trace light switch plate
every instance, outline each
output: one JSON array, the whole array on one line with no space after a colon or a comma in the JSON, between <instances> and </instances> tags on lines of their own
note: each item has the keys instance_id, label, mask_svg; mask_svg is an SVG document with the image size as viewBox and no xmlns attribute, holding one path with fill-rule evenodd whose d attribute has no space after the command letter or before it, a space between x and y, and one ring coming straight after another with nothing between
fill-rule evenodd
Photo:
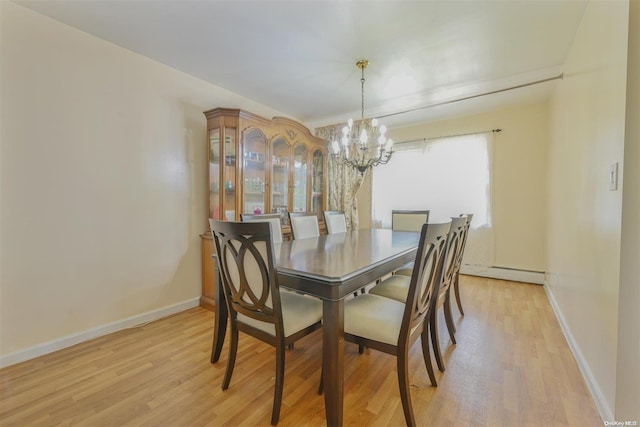
<instances>
[{"instance_id":1,"label":"light switch plate","mask_svg":"<svg viewBox=\"0 0 640 427\"><path fill-rule=\"evenodd\" d=\"M618 163L616 162L617 163L613 163L610 165L609 176L609 187L610 191L616 191L618 187Z\"/></svg>"}]
</instances>

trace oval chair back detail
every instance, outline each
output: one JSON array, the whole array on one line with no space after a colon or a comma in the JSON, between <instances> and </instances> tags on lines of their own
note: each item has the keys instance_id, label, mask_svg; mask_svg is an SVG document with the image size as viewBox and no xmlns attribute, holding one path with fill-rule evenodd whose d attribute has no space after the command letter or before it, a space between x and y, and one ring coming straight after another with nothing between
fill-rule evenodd
<instances>
[{"instance_id":1,"label":"oval chair back detail","mask_svg":"<svg viewBox=\"0 0 640 427\"><path fill-rule=\"evenodd\" d=\"M467 241L469 235L470 225L473 218L473 214L465 214L459 216L466 216L467 220L464 229L462 239L461 247L458 258L456 262L456 267L455 278L453 284L454 290L454 294L456 299L457 305L461 315L465 315L461 304L461 299L459 291L459 276L465 249Z\"/></svg>"},{"instance_id":2,"label":"oval chair back detail","mask_svg":"<svg viewBox=\"0 0 640 427\"><path fill-rule=\"evenodd\" d=\"M430 327L431 337L434 353L438 367L441 371L445 371L438 334L437 316L438 310L443 307L445 320L452 344L456 344L455 333L455 328L451 312L450 295L450 289L456 276L456 263L462 242L461 240L466 221L466 217L453 217L451 224L451 228L448 235L447 248L447 254L444 262L441 282L440 283L438 293L431 316Z\"/></svg>"},{"instance_id":3,"label":"oval chair back detail","mask_svg":"<svg viewBox=\"0 0 640 427\"><path fill-rule=\"evenodd\" d=\"M346 218L344 212L340 211L324 211L323 213L324 219L328 234L342 233L347 231Z\"/></svg>"},{"instance_id":4,"label":"oval chair back detail","mask_svg":"<svg viewBox=\"0 0 640 427\"><path fill-rule=\"evenodd\" d=\"M315 298L280 289L276 277L274 247L271 223L262 221L256 222L227 222L210 219L210 226L215 243L223 288L229 315L231 338L229 348L229 358L222 386L224 391L229 387L235 364L238 345L238 335L240 331L271 345L276 348L276 364L275 387L271 422L274 426L279 420L284 380L284 366L286 346L322 327L322 302Z\"/></svg>"},{"instance_id":5,"label":"oval chair back detail","mask_svg":"<svg viewBox=\"0 0 640 427\"><path fill-rule=\"evenodd\" d=\"M409 350L417 339L422 337L423 357L432 385L436 385L433 369L431 363L428 342L428 320L434 307L433 303L438 291L438 286L441 280L443 262L447 247L446 242L451 223L442 224L423 224L415 264L406 295L406 303L370 293L361 295L346 302L344 310L345 332L345 340L362 346L396 356L399 390L405 418L407 425L413 427L416 423L411 404L408 361L409 357Z\"/></svg>"},{"instance_id":6,"label":"oval chair back detail","mask_svg":"<svg viewBox=\"0 0 640 427\"><path fill-rule=\"evenodd\" d=\"M399 231L414 231L419 232L423 224L428 222L430 210L392 210L392 229ZM413 267L413 262L410 262L394 272L394 274L404 274L410 277Z\"/></svg>"}]
</instances>

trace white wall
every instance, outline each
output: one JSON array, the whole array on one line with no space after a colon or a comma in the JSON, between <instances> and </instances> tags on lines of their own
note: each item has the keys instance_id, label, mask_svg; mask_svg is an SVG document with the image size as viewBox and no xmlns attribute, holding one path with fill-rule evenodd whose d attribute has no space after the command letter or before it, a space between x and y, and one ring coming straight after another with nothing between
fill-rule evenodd
<instances>
[{"instance_id":1,"label":"white wall","mask_svg":"<svg viewBox=\"0 0 640 427\"><path fill-rule=\"evenodd\" d=\"M71 343L87 331L108 332L109 326L130 318L169 307L195 305L201 293L199 234L206 230L206 122L202 111L219 106L239 107L267 117L284 114L244 98L5 1L0 1L1 35L1 119L0 300L0 361L6 365L54 348L59 343Z\"/></svg>"},{"instance_id":2,"label":"white wall","mask_svg":"<svg viewBox=\"0 0 640 427\"><path fill-rule=\"evenodd\" d=\"M628 10L628 2L621 1L603 2L589 2L564 68L564 78L558 85L551 102L551 141L549 153L547 257L547 289L578 362L606 420L612 418L615 401L621 230L622 190L610 191L608 179L610 165L617 162L621 172L625 169L623 158L624 141Z\"/></svg>"}]
</instances>

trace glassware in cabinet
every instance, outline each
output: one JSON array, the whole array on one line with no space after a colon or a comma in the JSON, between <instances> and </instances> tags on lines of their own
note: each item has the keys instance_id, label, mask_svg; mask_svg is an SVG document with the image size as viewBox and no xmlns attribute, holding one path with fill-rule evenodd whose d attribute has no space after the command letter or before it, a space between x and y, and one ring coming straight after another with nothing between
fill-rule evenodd
<instances>
[{"instance_id":1,"label":"glassware in cabinet","mask_svg":"<svg viewBox=\"0 0 640 427\"><path fill-rule=\"evenodd\" d=\"M289 201L289 176L290 146L284 138L280 137L276 137L272 142L271 154L271 213L279 213L281 216L281 223L284 225L288 224L288 214L287 216Z\"/></svg>"},{"instance_id":2,"label":"glassware in cabinet","mask_svg":"<svg viewBox=\"0 0 640 427\"><path fill-rule=\"evenodd\" d=\"M324 153L320 150L314 150L312 158L312 210L318 214L319 218L323 218L324 196L324 164L325 158Z\"/></svg>"},{"instance_id":3,"label":"glassware in cabinet","mask_svg":"<svg viewBox=\"0 0 640 427\"><path fill-rule=\"evenodd\" d=\"M267 154L267 140L265 135L260 129L253 129L246 132L243 139L243 145L244 167L243 174L244 178L243 195L243 213L259 214L266 213L265 208L265 193L267 181L266 176L265 161Z\"/></svg>"},{"instance_id":4,"label":"glassware in cabinet","mask_svg":"<svg viewBox=\"0 0 640 427\"><path fill-rule=\"evenodd\" d=\"M234 221L236 216L236 191L237 187L236 174L236 162L237 158L236 139L236 129L224 127L224 140L223 155L225 160L224 169L224 192L220 192L224 194L222 206L224 209L224 214L223 218L229 221Z\"/></svg>"},{"instance_id":5,"label":"glassware in cabinet","mask_svg":"<svg viewBox=\"0 0 640 427\"><path fill-rule=\"evenodd\" d=\"M302 144L295 145L294 154L294 177L293 175L294 183L294 196L293 211L297 212L300 211L308 211L308 199L307 194L308 188L308 174L307 155L308 151L306 146Z\"/></svg>"},{"instance_id":6,"label":"glassware in cabinet","mask_svg":"<svg viewBox=\"0 0 640 427\"><path fill-rule=\"evenodd\" d=\"M216 128L209 131L209 152L208 156L209 160L209 218L220 219L220 138L220 128Z\"/></svg>"}]
</instances>

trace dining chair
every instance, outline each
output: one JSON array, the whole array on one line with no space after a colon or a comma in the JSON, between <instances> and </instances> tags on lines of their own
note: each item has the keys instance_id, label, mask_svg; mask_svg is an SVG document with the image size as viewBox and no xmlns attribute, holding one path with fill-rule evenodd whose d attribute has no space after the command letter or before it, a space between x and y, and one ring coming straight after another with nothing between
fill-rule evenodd
<instances>
[{"instance_id":1,"label":"dining chair","mask_svg":"<svg viewBox=\"0 0 640 427\"><path fill-rule=\"evenodd\" d=\"M365 294L346 302L344 308L344 322L345 340L363 346L396 356L399 390L406 423L411 427L417 425L411 404L409 374L409 351L415 341L421 337L424 360L430 380L433 386L437 385L430 357L428 334L428 323L442 272L442 261L445 255L447 236L451 223L423 224L414 269L406 296L406 303L372 294Z\"/></svg>"},{"instance_id":2,"label":"dining chair","mask_svg":"<svg viewBox=\"0 0 640 427\"><path fill-rule=\"evenodd\" d=\"M464 316L464 312L461 304L461 300L459 290L459 280L460 270L468 236L469 235L470 225L473 218L473 214L463 214L459 216L466 216L467 220L465 224L461 241L461 246L456 263L455 279L453 283L454 293L456 301L460 314Z\"/></svg>"},{"instance_id":3,"label":"dining chair","mask_svg":"<svg viewBox=\"0 0 640 427\"><path fill-rule=\"evenodd\" d=\"M399 231L412 231L419 232L424 223L428 222L430 210L392 210L392 229Z\"/></svg>"},{"instance_id":4,"label":"dining chair","mask_svg":"<svg viewBox=\"0 0 640 427\"><path fill-rule=\"evenodd\" d=\"M345 215L343 211L324 211L323 213L324 219L328 234L342 233L347 231L346 219Z\"/></svg>"},{"instance_id":5,"label":"dining chair","mask_svg":"<svg viewBox=\"0 0 640 427\"><path fill-rule=\"evenodd\" d=\"M238 347L238 336L240 331L275 347L276 351L276 362L275 385L271 424L278 424L283 392L285 360L285 349L287 345L321 328L322 304L320 300L312 297L291 292L281 291L278 285L275 267L275 257L270 222L229 222L210 219L210 226L217 251L225 297L229 314L231 338L229 348L229 357L222 385L223 391L229 387L235 364Z\"/></svg>"},{"instance_id":6,"label":"dining chair","mask_svg":"<svg viewBox=\"0 0 640 427\"><path fill-rule=\"evenodd\" d=\"M283 240L281 224L281 215L277 213L271 214L246 214L242 213L240 216L242 222L269 222L272 226L271 230L274 243L282 243Z\"/></svg>"},{"instance_id":7,"label":"dining chair","mask_svg":"<svg viewBox=\"0 0 640 427\"><path fill-rule=\"evenodd\" d=\"M440 343L438 335L438 314L441 307L443 309L445 321L452 344L456 344L455 333L455 327L452 316L451 305L450 291L456 275L455 273L456 269L455 265L461 246L461 240L466 221L466 217L453 217L451 224L451 228L449 232L447 246L448 246L446 258L444 262L442 276L439 286L438 295L434 302L434 308L431 313L430 326L431 340L435 358L440 371L444 371L445 367L440 347Z\"/></svg>"},{"instance_id":8,"label":"dining chair","mask_svg":"<svg viewBox=\"0 0 640 427\"><path fill-rule=\"evenodd\" d=\"M399 231L420 231L422 225L428 222L430 210L392 210L392 229ZM413 263L411 262L406 264L394 272L394 274L404 274L408 276L412 275Z\"/></svg>"},{"instance_id":9,"label":"dining chair","mask_svg":"<svg viewBox=\"0 0 640 427\"><path fill-rule=\"evenodd\" d=\"M444 307L445 322L452 342L456 344L455 335L455 329L451 312L449 292L455 270L455 261L460 244L460 238L466 219L465 217L452 218L447 240L447 247L441 280L438 286L439 290L434 309L429 320L430 324L431 336L436 361L440 370L445 371L439 344L437 325L437 314L439 308ZM395 300L401 302L406 301L410 284L411 276L401 273L391 276L369 290L369 294L377 295Z\"/></svg>"},{"instance_id":10,"label":"dining chair","mask_svg":"<svg viewBox=\"0 0 640 427\"><path fill-rule=\"evenodd\" d=\"M293 239L302 239L312 237L316 237L320 235L318 219L317 213L313 212L288 212Z\"/></svg>"}]
</instances>

